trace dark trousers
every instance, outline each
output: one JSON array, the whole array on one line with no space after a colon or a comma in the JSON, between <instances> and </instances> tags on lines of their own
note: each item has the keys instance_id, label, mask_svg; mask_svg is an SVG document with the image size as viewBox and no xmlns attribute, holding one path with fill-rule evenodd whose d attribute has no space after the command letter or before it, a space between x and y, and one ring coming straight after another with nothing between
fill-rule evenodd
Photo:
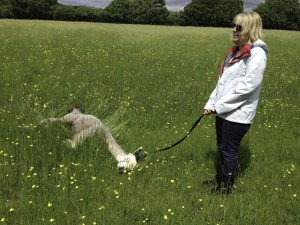
<instances>
[{"instance_id":1,"label":"dark trousers","mask_svg":"<svg viewBox=\"0 0 300 225\"><path fill-rule=\"evenodd\" d=\"M237 172L238 164L238 149L240 145L242 139L249 129L251 124L244 124L236 123L228 121L216 116L216 129L217 137L218 155L217 174L222 176L229 177L235 177Z\"/></svg>"}]
</instances>

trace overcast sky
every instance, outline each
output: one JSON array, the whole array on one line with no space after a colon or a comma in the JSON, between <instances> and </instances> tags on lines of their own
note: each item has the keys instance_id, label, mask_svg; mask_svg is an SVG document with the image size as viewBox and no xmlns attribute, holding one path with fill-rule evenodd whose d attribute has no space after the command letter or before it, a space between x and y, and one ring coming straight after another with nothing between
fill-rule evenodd
<instances>
[{"instance_id":1,"label":"overcast sky","mask_svg":"<svg viewBox=\"0 0 300 225\"><path fill-rule=\"evenodd\" d=\"M111 1L112 0L58 0L59 3L69 5L84 6L88 6L101 8L105 8ZM165 0L166 2L167 8L172 11L176 11L183 10L184 7L192 1L190 0ZM244 0L244 10L246 11L250 11L255 8L260 3L265 1L263 0Z\"/></svg>"}]
</instances>

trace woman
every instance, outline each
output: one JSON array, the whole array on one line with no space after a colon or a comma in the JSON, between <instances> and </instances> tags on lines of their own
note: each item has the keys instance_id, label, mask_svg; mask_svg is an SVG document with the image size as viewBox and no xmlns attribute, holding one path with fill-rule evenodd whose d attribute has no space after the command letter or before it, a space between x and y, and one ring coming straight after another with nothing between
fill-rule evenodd
<instances>
[{"instance_id":1,"label":"woman","mask_svg":"<svg viewBox=\"0 0 300 225\"><path fill-rule=\"evenodd\" d=\"M205 182L217 184L215 191L229 194L233 185L236 174L238 163L237 155L239 146L242 139L252 124L256 111L267 59L267 45L260 39L262 35L262 22L260 16L255 12L244 12L236 15L233 21L232 39L235 45L228 52L224 61L221 66L219 79L217 84L204 108L204 115L216 114L216 126L218 153L217 175L213 180Z\"/></svg>"}]
</instances>

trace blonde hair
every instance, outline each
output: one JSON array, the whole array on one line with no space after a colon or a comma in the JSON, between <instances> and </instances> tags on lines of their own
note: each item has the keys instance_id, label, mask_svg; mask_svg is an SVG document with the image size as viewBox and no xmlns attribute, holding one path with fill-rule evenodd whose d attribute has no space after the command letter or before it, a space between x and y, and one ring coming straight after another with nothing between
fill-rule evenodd
<instances>
[{"instance_id":1,"label":"blonde hair","mask_svg":"<svg viewBox=\"0 0 300 225\"><path fill-rule=\"evenodd\" d=\"M235 16L233 23L240 25L241 25L242 29L240 34L239 35L240 42L241 44L252 43L256 41L262 37L262 22L261 18L259 14L255 12L244 12Z\"/></svg>"}]
</instances>

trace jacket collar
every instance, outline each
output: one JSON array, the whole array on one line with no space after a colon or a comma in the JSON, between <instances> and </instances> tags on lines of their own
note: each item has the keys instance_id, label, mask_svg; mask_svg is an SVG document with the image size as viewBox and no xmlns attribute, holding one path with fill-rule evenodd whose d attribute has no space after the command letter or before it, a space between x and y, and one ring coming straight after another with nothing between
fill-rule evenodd
<instances>
[{"instance_id":1,"label":"jacket collar","mask_svg":"<svg viewBox=\"0 0 300 225\"><path fill-rule=\"evenodd\" d=\"M245 45L244 45L240 52L237 53L229 63L229 64L233 64L240 61L242 59L251 55L251 50L252 46L251 44L247 44ZM235 46L229 50L229 52L234 50L234 52L232 53L234 53L238 50L238 46Z\"/></svg>"},{"instance_id":2,"label":"jacket collar","mask_svg":"<svg viewBox=\"0 0 300 225\"><path fill-rule=\"evenodd\" d=\"M220 77L222 76L224 69L225 65L230 64L232 65L233 64L240 61L242 59L251 55L252 44L245 44L242 49L238 52L239 48L238 46L234 46L228 50L225 60L222 62L220 70Z\"/></svg>"}]
</instances>

